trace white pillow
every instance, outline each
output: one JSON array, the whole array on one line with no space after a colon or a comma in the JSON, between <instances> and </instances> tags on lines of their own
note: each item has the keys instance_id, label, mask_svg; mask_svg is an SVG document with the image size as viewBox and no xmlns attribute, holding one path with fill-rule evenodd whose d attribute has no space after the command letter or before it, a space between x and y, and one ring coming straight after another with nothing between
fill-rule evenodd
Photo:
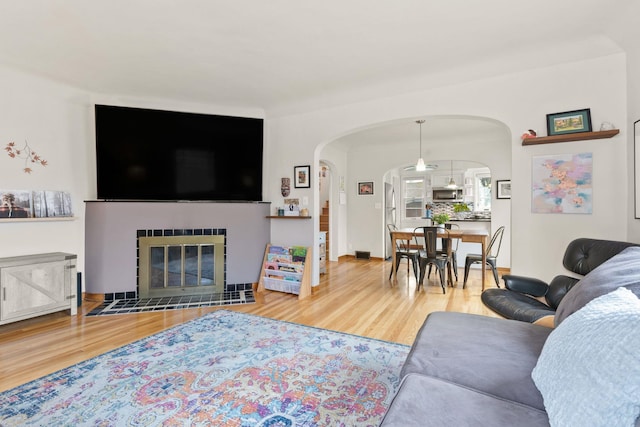
<instances>
[{"instance_id":1,"label":"white pillow","mask_svg":"<svg viewBox=\"0 0 640 427\"><path fill-rule=\"evenodd\" d=\"M626 426L633 427L640 414L640 301L632 292L624 288L619 289L593 300L564 320L548 337L532 375L533 380L543 397L550 424L555 427L570 426L584 426L597 427Z\"/></svg>"}]
</instances>

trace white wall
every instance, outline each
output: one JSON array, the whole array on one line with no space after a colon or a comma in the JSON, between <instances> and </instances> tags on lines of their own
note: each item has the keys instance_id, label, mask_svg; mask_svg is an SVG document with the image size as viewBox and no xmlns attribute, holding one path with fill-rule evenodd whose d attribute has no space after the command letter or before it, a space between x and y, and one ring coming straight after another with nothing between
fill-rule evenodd
<instances>
[{"instance_id":1,"label":"white wall","mask_svg":"<svg viewBox=\"0 0 640 427\"><path fill-rule=\"evenodd\" d=\"M84 237L84 200L92 195L95 187L87 178L94 162L89 153L93 131L89 124L90 105L87 93L37 77L0 67L0 148L0 190L52 190L70 192L75 216L74 221L0 222L0 257L62 251L78 255L78 271L83 271ZM30 174L23 173L24 161L10 158L4 150L6 144L13 141L21 148L26 140L33 150L48 162L47 166L29 165L34 171Z\"/></svg>"},{"instance_id":2,"label":"white wall","mask_svg":"<svg viewBox=\"0 0 640 427\"><path fill-rule=\"evenodd\" d=\"M626 124L628 129L627 136L627 167L629 171L627 177L628 189L627 196L629 203L627 211L628 224L629 228L628 236L628 240L636 242L640 241L640 219L635 219L635 207L634 158L634 122L640 119L640 75L640 46L637 44L640 39L640 26L637 25L637 17L640 13L640 2L634 2L629 6L635 9L635 11L629 11L625 15L627 21L627 25L622 25L621 29L628 32L624 39L630 42L623 45L627 53L627 96L628 116L626 120ZM640 181L640 165L636 165L636 174ZM640 185L637 190L640 191Z\"/></svg>"},{"instance_id":3,"label":"white wall","mask_svg":"<svg viewBox=\"0 0 640 427\"><path fill-rule=\"evenodd\" d=\"M505 124L511 132L511 176L512 182L511 217L512 273L533 275L547 280L562 270L561 260L567 243L577 237L589 237L624 240L628 237L626 224L620 221L620 214L628 211L627 189L625 184L628 180L626 108L625 100L626 78L624 53L600 58L527 71L459 85L375 100L270 120L270 141L276 149L267 151L268 161L277 167L268 171L267 180L275 180L282 176L291 176L292 165L310 163L317 165L316 148L349 133L386 121L429 115L464 115L490 118ZM535 155L592 152L594 165L594 206L592 215L550 215L532 214L530 205L531 161ZM532 128L545 134L545 114L590 107L595 129L605 120L620 126L621 134L613 139L522 147L520 137L523 131ZM295 231L297 235L272 227L272 238L279 236L286 240L295 238L301 240L313 235L318 228L316 224L305 224ZM370 244L382 246L383 239L381 225L378 237L359 237L371 240ZM268 198L277 199L278 186L274 185L266 192Z\"/></svg>"},{"instance_id":4,"label":"white wall","mask_svg":"<svg viewBox=\"0 0 640 427\"><path fill-rule=\"evenodd\" d=\"M529 116L537 118L536 122L522 123L521 130L530 125L534 129L544 129L544 114L590 107L594 130L598 129L603 121L610 121L620 128L620 135L610 139L574 142L523 147L519 144L514 147L512 191L514 195L512 221L514 231L512 243L518 247L513 252L513 267L517 273L535 274L544 279L549 279L559 271L563 271L561 259L568 242L577 237L589 237L616 240L628 240L626 223L619 218L628 208L626 181L628 174L633 173L627 168L626 143L628 130L626 124L625 85L626 79L625 56L621 54L604 58L591 60L552 69L540 70L538 79L535 72L529 72L522 84L529 88L526 105ZM530 214L531 159L535 156L574 153L593 152L593 215L581 215Z\"/></svg>"},{"instance_id":5,"label":"white wall","mask_svg":"<svg viewBox=\"0 0 640 427\"><path fill-rule=\"evenodd\" d=\"M640 219L635 219L635 209L636 191L640 191L640 185L637 190L634 181L640 179L640 165L635 165L637 178L634 177L634 122L640 119L640 79L634 78L630 78L628 82L628 102L629 116L627 122L628 129L627 136L628 143L627 146L627 167L630 172L628 175L628 199L630 202L627 210L627 214L629 225L629 239L632 241L640 241ZM640 76L640 47L628 53L627 76ZM638 143L640 147L640 141Z\"/></svg>"}]
</instances>

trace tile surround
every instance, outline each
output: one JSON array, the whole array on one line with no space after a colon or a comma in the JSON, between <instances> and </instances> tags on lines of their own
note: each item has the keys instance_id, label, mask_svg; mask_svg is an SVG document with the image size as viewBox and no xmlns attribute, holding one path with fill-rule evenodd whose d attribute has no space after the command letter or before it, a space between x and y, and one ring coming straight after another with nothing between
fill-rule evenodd
<instances>
[{"instance_id":1,"label":"tile surround","mask_svg":"<svg viewBox=\"0 0 640 427\"><path fill-rule=\"evenodd\" d=\"M223 293L211 295L227 295L230 299L234 299L233 293L250 291L253 299L253 283L242 283L230 284L226 283L227 268L226 264L227 260L227 249L226 240L227 230L223 228L209 228L187 229L142 229L136 230L136 238L143 237L185 236L202 235L225 235L224 254L225 284ZM131 301L136 301L138 297L138 275L139 267L137 267L136 274L136 291L126 292L104 293L104 303L112 303L116 301L128 301L125 303L130 305ZM136 256L139 256L138 251L138 247L136 247ZM138 310L142 312L148 310ZM202 296L207 298L207 295Z\"/></svg>"}]
</instances>

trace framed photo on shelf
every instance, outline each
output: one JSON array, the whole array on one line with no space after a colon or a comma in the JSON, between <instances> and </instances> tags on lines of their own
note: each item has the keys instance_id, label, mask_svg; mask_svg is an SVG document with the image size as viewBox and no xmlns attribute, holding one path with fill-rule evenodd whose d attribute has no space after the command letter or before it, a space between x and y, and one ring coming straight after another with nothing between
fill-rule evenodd
<instances>
[{"instance_id":1,"label":"framed photo on shelf","mask_svg":"<svg viewBox=\"0 0 640 427\"><path fill-rule=\"evenodd\" d=\"M23 190L0 190L0 218L6 219L33 218L33 207L32 203L33 201L31 191Z\"/></svg>"},{"instance_id":2,"label":"framed photo on shelf","mask_svg":"<svg viewBox=\"0 0 640 427\"><path fill-rule=\"evenodd\" d=\"M303 166L294 166L294 188L310 188L310 165Z\"/></svg>"},{"instance_id":3,"label":"framed photo on shelf","mask_svg":"<svg viewBox=\"0 0 640 427\"><path fill-rule=\"evenodd\" d=\"M496 197L498 199L511 199L511 180L497 180L496 182L496 186L497 190Z\"/></svg>"},{"instance_id":4,"label":"framed photo on shelf","mask_svg":"<svg viewBox=\"0 0 640 427\"><path fill-rule=\"evenodd\" d=\"M548 136L559 135L582 132L592 132L592 127L590 113L590 109L580 109L582 110L577 110L559 113L547 114L547 132Z\"/></svg>"},{"instance_id":5,"label":"framed photo on shelf","mask_svg":"<svg viewBox=\"0 0 640 427\"><path fill-rule=\"evenodd\" d=\"M374 193L374 184L371 180L366 182L358 182L358 195L373 195Z\"/></svg>"}]
</instances>

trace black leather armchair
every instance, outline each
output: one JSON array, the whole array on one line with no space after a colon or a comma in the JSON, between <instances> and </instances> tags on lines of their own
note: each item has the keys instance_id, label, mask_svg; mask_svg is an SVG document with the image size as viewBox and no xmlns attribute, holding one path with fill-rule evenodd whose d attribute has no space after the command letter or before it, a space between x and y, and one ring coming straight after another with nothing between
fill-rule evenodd
<instances>
[{"instance_id":1,"label":"black leather armchair","mask_svg":"<svg viewBox=\"0 0 640 427\"><path fill-rule=\"evenodd\" d=\"M548 284L541 280L524 276L510 275L503 275L505 289L487 289L481 295L482 302L489 308L503 317L532 323L548 315L553 315L564 295L579 281L581 277L572 277L564 275L558 275ZM563 267L579 276L583 276L626 248L632 246L640 246L634 243L584 238L579 238L569 243L564 254ZM546 304L541 301L543 296Z\"/></svg>"}]
</instances>

